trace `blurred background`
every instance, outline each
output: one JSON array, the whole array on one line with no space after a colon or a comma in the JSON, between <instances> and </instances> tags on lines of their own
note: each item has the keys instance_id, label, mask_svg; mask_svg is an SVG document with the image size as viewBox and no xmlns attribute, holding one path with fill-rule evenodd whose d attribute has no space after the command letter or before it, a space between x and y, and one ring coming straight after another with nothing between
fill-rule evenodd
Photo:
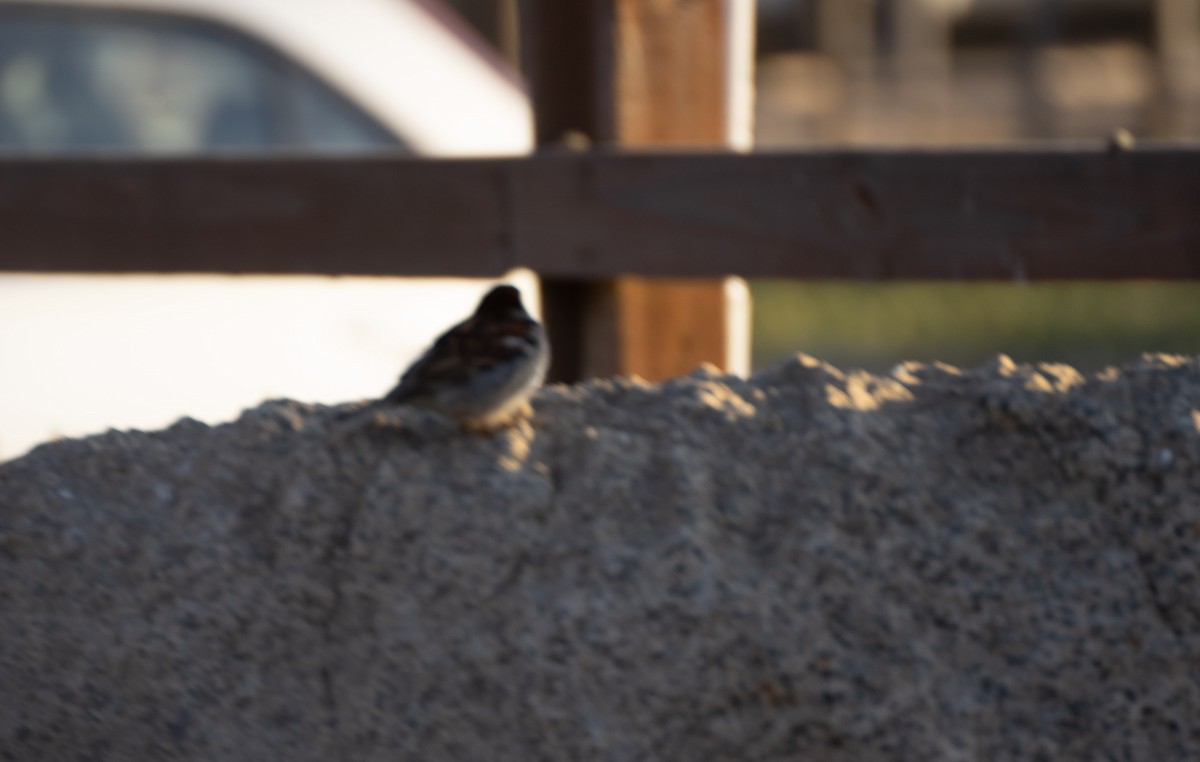
<instances>
[{"instance_id":1,"label":"blurred background","mask_svg":"<svg viewBox=\"0 0 1200 762\"><path fill-rule=\"evenodd\" d=\"M1194 0L759 0L757 143L760 149L838 144L969 145L1038 141L1103 142L1120 128L1142 141L1200 138L1200 4ZM1060 360L1090 371L1146 351L1200 352L1200 288L1186 284L795 284L754 282L755 365L767 364L799 348L836 364L882 370L903 359L941 360L960 365L976 364L1000 351L1022 360Z\"/></svg>"},{"instance_id":2,"label":"blurred background","mask_svg":"<svg viewBox=\"0 0 1200 762\"><path fill-rule=\"evenodd\" d=\"M520 79L489 41L447 5L433 0L0 0L0 156L233 156L391 154L448 157L527 154L533 147L531 109ZM421 279L154 275L92 276L0 273L0 460L20 454L43 440L120 428L159 429L186 415L211 423L229 420L267 397L331 403L381 396L434 336L469 313L490 282L476 279ZM536 312L538 280L529 272L513 272L504 279L516 284Z\"/></svg>"},{"instance_id":3,"label":"blurred background","mask_svg":"<svg viewBox=\"0 0 1200 762\"><path fill-rule=\"evenodd\" d=\"M839 146L968 146L1057 141L1100 146L1124 129L1140 141L1200 139L1200 2L1196 0L757 0L755 142L757 151ZM1200 353L1200 287L1177 283L1089 284L805 283L753 280L753 366L760 369L800 350L837 364L881 371L908 359L975 365L1002 351L1022 361L1062 361L1090 371L1124 361L1144 351ZM511 17L516 2L454 0L460 11L511 58L516 43Z\"/></svg>"},{"instance_id":4,"label":"blurred background","mask_svg":"<svg viewBox=\"0 0 1200 762\"><path fill-rule=\"evenodd\" d=\"M396 152L429 156L519 155L533 148L530 106L516 70L521 48L516 0L0 0L0 154L27 156L109 153L153 155ZM1056 140L1101 146L1120 128L1142 141L1200 138L1200 0L757 0L756 151L851 145L956 146ZM218 422L270 395L330 403L378 395L431 338L470 309L486 282L343 278L93 277L0 275L0 460L54 435L83 435L109 426L159 428L183 414ZM908 359L972 365L1002 351L1020 360L1064 361L1093 370L1145 351L1200 352L1200 288L1186 284L892 284L753 282L753 364L758 369L800 350L840 365L882 370ZM537 279L530 273L512 274L535 303Z\"/></svg>"}]
</instances>

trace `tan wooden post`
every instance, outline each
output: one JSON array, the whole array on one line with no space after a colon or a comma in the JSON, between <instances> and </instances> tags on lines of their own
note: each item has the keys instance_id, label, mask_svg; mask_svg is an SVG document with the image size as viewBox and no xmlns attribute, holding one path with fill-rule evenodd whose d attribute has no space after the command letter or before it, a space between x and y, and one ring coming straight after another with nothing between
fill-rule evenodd
<instances>
[{"instance_id":1,"label":"tan wooden post","mask_svg":"<svg viewBox=\"0 0 1200 762\"><path fill-rule=\"evenodd\" d=\"M752 24L751 0L614 0L614 138L619 145L634 147L667 146L744 148L750 145L749 102L750 71L743 69L751 58L749 30L740 26ZM713 280L622 278L615 282L614 302L617 338L616 359L618 372L658 380L684 374L705 362L736 372L748 370L748 348L735 333L749 329L730 313L748 307L744 281L732 278Z\"/></svg>"},{"instance_id":2,"label":"tan wooden post","mask_svg":"<svg viewBox=\"0 0 1200 762\"><path fill-rule=\"evenodd\" d=\"M561 147L567 133L581 132L596 144L630 147L748 148L750 141L753 0L591 0L587 2L527 0L521 5L523 55L533 88L540 144ZM619 374L658 380L686 373L705 361L736 373L748 370L748 293L741 279L693 280L620 277L605 283L545 281L544 311L558 357L550 377L556 381Z\"/></svg>"}]
</instances>

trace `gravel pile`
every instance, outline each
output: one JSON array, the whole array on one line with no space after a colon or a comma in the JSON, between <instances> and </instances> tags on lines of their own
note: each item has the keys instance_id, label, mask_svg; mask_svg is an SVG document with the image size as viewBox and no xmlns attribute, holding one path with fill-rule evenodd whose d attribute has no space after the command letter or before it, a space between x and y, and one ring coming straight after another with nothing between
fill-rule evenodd
<instances>
[{"instance_id":1,"label":"gravel pile","mask_svg":"<svg viewBox=\"0 0 1200 762\"><path fill-rule=\"evenodd\" d=\"M658 386L621 379L543 390L531 421L489 437L461 434L437 417L406 410L358 420L341 409L272 400L217 428L186 420L158 433L121 432L45 445L0 470L0 758L17 760L854 760L1200 760L1200 359L1153 356L1087 379L1066 366L1017 366L1003 356L979 370L905 364L886 376L847 374L802 356L746 381L702 371Z\"/></svg>"}]
</instances>

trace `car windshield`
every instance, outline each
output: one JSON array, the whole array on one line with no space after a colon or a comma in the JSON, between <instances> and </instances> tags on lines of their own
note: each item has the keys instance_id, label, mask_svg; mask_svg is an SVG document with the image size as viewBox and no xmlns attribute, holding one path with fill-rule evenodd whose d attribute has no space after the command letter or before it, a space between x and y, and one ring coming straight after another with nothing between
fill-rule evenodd
<instances>
[{"instance_id":1,"label":"car windshield","mask_svg":"<svg viewBox=\"0 0 1200 762\"><path fill-rule=\"evenodd\" d=\"M45 154L103 151L146 153L191 153L211 151L262 152L276 150L350 151L403 148L405 143L310 73L256 40L207 21L142 12L121 12L0 6L0 152Z\"/></svg>"}]
</instances>

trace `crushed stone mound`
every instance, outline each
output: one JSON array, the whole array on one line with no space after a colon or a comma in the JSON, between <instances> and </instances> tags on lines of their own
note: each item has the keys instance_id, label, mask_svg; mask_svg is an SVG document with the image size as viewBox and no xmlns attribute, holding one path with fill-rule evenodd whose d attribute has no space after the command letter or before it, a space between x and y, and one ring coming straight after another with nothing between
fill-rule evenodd
<instances>
[{"instance_id":1,"label":"crushed stone mound","mask_svg":"<svg viewBox=\"0 0 1200 762\"><path fill-rule=\"evenodd\" d=\"M1003 357L976 371L909 364L885 376L847 374L802 356L746 381L704 371L657 386L621 379L543 390L532 421L490 437L462 435L438 418L404 409L347 426L347 410L274 400L216 428L186 420L158 433L118 433L47 445L0 467L0 756L20 760L634 760L1200 760L1200 360L1154 356L1087 379L1065 365L1017 366Z\"/></svg>"}]
</instances>

